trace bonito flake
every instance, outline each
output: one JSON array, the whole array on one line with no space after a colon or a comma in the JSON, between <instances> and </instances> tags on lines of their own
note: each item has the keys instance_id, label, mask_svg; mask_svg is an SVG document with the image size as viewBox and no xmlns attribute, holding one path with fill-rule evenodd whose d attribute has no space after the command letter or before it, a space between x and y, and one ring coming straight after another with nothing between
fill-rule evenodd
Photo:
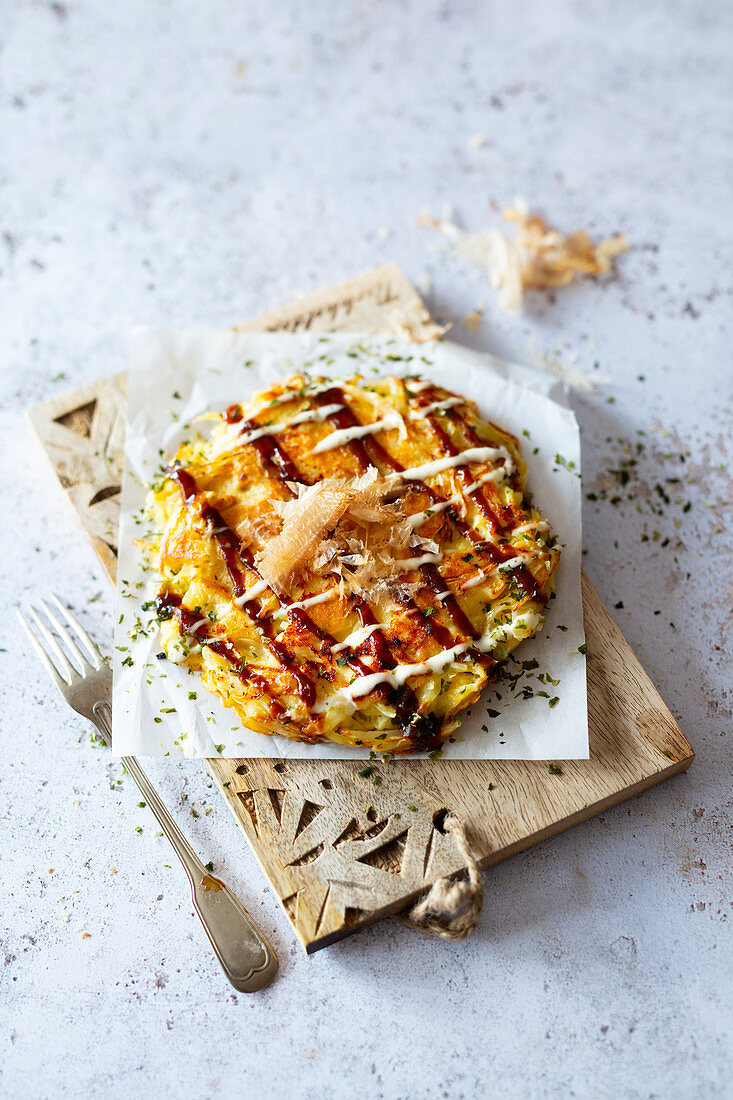
<instances>
[{"instance_id":1,"label":"bonito flake","mask_svg":"<svg viewBox=\"0 0 733 1100\"><path fill-rule=\"evenodd\" d=\"M448 218L435 218L425 211L420 214L418 223L438 230L450 239L456 251L471 262L488 270L492 288L498 292L499 304L509 312L518 313L522 306L524 290L530 288L555 288L569 285L577 276L603 274L611 269L613 259L630 248L624 236L617 234L594 245L586 230L577 231L566 237L548 226L540 216L531 213L523 200L515 200L515 204L504 209L503 218L517 226L517 236L513 240L497 228L488 228L477 234L468 233Z\"/></svg>"}]
</instances>

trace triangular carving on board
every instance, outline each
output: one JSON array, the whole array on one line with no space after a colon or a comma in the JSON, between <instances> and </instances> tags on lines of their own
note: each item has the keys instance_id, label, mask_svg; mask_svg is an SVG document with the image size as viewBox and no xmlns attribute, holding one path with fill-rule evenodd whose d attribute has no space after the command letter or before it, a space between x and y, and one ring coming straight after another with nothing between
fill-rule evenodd
<instances>
[{"instance_id":1,"label":"triangular carving on board","mask_svg":"<svg viewBox=\"0 0 733 1100\"><path fill-rule=\"evenodd\" d=\"M428 836L424 857L423 868L423 878L427 878L429 864L433 849L433 842L436 829L432 828Z\"/></svg>"},{"instance_id":2,"label":"triangular carving on board","mask_svg":"<svg viewBox=\"0 0 733 1100\"><path fill-rule=\"evenodd\" d=\"M253 791L239 791L237 794L248 814L250 818L255 835L259 837L258 819Z\"/></svg>"},{"instance_id":3,"label":"triangular carving on board","mask_svg":"<svg viewBox=\"0 0 733 1100\"><path fill-rule=\"evenodd\" d=\"M329 882L323 901L316 925L315 932L316 936L319 932L324 922L329 901L331 886Z\"/></svg>"},{"instance_id":4,"label":"triangular carving on board","mask_svg":"<svg viewBox=\"0 0 733 1100\"><path fill-rule=\"evenodd\" d=\"M357 861L377 868L396 875L400 874L402 870L402 863L404 856L409 828L396 837L367 854L359 857Z\"/></svg>"},{"instance_id":5,"label":"triangular carving on board","mask_svg":"<svg viewBox=\"0 0 733 1100\"><path fill-rule=\"evenodd\" d=\"M342 832L333 842L333 847L336 848L342 843L353 840L363 840L364 834L353 817L348 823Z\"/></svg>"},{"instance_id":6,"label":"triangular carving on board","mask_svg":"<svg viewBox=\"0 0 733 1100\"><path fill-rule=\"evenodd\" d=\"M378 835L385 829L389 822L389 817L371 826L365 830L358 825L356 819L352 818L338 837L333 842L333 847L337 847L343 843L350 841L359 841L372 838Z\"/></svg>"},{"instance_id":7,"label":"triangular carving on board","mask_svg":"<svg viewBox=\"0 0 733 1100\"><path fill-rule=\"evenodd\" d=\"M292 861L286 865L291 867L302 866L315 861L322 853L324 849L324 843L320 843L307 852L302 856Z\"/></svg>"},{"instance_id":8,"label":"triangular carving on board","mask_svg":"<svg viewBox=\"0 0 733 1100\"><path fill-rule=\"evenodd\" d=\"M344 922L345 926L349 927L358 922L363 917L368 916L367 911L356 907L347 906L344 911Z\"/></svg>"},{"instance_id":9,"label":"triangular carving on board","mask_svg":"<svg viewBox=\"0 0 733 1100\"><path fill-rule=\"evenodd\" d=\"M282 813L286 791L281 789L276 789L268 788L267 793L275 815L279 824L282 822Z\"/></svg>"},{"instance_id":10,"label":"triangular carving on board","mask_svg":"<svg viewBox=\"0 0 733 1100\"><path fill-rule=\"evenodd\" d=\"M89 502L89 508L109 498L120 494L121 490L121 485L114 485L103 488L96 492Z\"/></svg>"},{"instance_id":11,"label":"triangular carving on board","mask_svg":"<svg viewBox=\"0 0 733 1100\"><path fill-rule=\"evenodd\" d=\"M281 903L288 917L294 924L297 923L298 915L298 902L300 891L296 891L296 892L283 899Z\"/></svg>"},{"instance_id":12,"label":"triangular carving on board","mask_svg":"<svg viewBox=\"0 0 733 1100\"><path fill-rule=\"evenodd\" d=\"M326 807L317 804L305 798L302 808L294 836L295 840L303 832L322 811Z\"/></svg>"},{"instance_id":13,"label":"triangular carving on board","mask_svg":"<svg viewBox=\"0 0 733 1100\"><path fill-rule=\"evenodd\" d=\"M55 422L84 438L89 438L91 435L91 427L97 403L97 399L92 399L91 401L68 412L59 417L55 418Z\"/></svg>"}]
</instances>

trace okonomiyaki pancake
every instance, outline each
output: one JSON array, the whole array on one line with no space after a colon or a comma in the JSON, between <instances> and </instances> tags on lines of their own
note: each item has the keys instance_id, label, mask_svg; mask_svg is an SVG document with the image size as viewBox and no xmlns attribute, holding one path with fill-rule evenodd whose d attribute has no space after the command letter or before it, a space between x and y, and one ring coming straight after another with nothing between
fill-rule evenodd
<instances>
[{"instance_id":1,"label":"okonomiyaki pancake","mask_svg":"<svg viewBox=\"0 0 733 1100\"><path fill-rule=\"evenodd\" d=\"M215 421L210 437L184 443L151 493L160 587L156 604L163 648L170 659L185 663L252 730L311 743L329 741L401 754L438 747L459 724L461 713L477 700L486 682L496 678L507 655L540 627L561 553L546 521L525 493L526 469L516 437L481 418L475 404L420 377L334 380L296 375L209 419Z\"/></svg>"}]
</instances>

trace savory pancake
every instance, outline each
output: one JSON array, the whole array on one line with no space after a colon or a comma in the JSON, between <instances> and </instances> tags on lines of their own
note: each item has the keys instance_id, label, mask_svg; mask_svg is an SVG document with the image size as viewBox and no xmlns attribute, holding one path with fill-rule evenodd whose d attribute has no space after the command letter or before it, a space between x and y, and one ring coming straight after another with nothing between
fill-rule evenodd
<instances>
[{"instance_id":1,"label":"savory pancake","mask_svg":"<svg viewBox=\"0 0 733 1100\"><path fill-rule=\"evenodd\" d=\"M477 700L485 683L497 677L502 660L540 627L560 554L546 522L525 493L526 469L517 439L495 424L482 420L475 404L420 377L334 380L296 375L219 414L209 414L215 425L208 439L187 440L152 491L150 504L159 538L156 550L161 582L157 606L163 648L170 659L187 664L248 729L307 742L330 741L398 753L437 748L459 724L459 714Z\"/></svg>"}]
</instances>

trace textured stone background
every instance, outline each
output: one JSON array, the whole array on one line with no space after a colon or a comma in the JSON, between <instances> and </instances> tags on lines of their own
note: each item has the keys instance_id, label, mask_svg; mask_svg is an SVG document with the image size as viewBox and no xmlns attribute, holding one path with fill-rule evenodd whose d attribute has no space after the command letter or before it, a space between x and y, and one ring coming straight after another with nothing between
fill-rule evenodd
<instances>
[{"instance_id":1,"label":"textured stone background","mask_svg":"<svg viewBox=\"0 0 733 1100\"><path fill-rule=\"evenodd\" d=\"M730 180L731 11L723 2L534 0L523 4L366 0L338 3L136 0L0 1L0 338L3 495L3 607L47 587L68 595L100 637L111 628L111 592L23 424L23 408L123 366L132 323L221 326L386 260L399 260L459 340L532 362L544 353L604 381L573 399L584 433L586 512L587 570L647 667L699 756L690 773L489 872L482 925L474 939L452 947L386 923L306 960L224 806L200 766L151 767L189 836L262 922L283 959L280 980L259 997L234 996L226 987L192 915L183 879L129 779L87 740L86 726L59 704L8 615L0 660L3 955L0 1013L0 1090L5 1097L173 1096L562 1097L730 1097L730 721L731 543ZM494 217L489 206L520 193L563 229L623 230L634 245L613 280L530 297L520 321L497 311L482 274L447 256L441 238L414 224L419 208L451 203L465 226L478 229ZM643 445L626 487L617 474L627 439ZM471 333L462 318L483 303L483 324Z\"/></svg>"}]
</instances>

